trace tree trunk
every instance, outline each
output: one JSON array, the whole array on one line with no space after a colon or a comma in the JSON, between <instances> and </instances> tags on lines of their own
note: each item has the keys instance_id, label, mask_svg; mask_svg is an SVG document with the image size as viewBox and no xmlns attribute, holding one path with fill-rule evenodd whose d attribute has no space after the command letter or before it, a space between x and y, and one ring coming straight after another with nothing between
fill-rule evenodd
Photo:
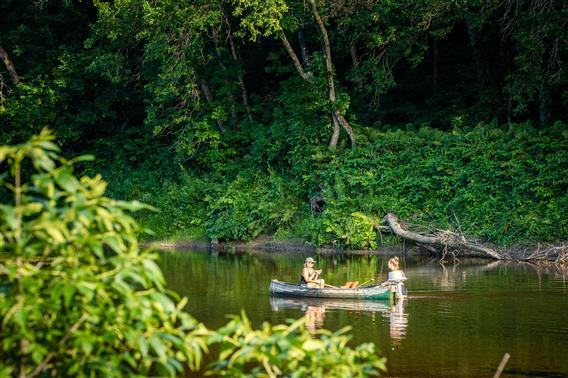
<instances>
[{"instance_id":1,"label":"tree trunk","mask_svg":"<svg viewBox=\"0 0 568 378\"><path fill-rule=\"evenodd\" d=\"M438 47L439 41L437 37L433 37L432 46L432 90L433 92L437 92L438 86L438 77L439 57L439 51Z\"/></svg>"},{"instance_id":2,"label":"tree trunk","mask_svg":"<svg viewBox=\"0 0 568 378\"><path fill-rule=\"evenodd\" d=\"M308 63L309 58L304 38L304 32L302 28L299 28L297 33L298 35L298 40L300 48L300 54L302 61L302 65L307 65Z\"/></svg>"},{"instance_id":3,"label":"tree trunk","mask_svg":"<svg viewBox=\"0 0 568 378\"><path fill-rule=\"evenodd\" d=\"M389 213L384 217L383 222L389 226L393 233L402 238L426 245L444 248L464 249L482 253L495 259L505 259L502 255L493 249L477 244L467 240L462 236L447 231L438 236L427 236L405 230L401 227L395 214Z\"/></svg>"},{"instance_id":4,"label":"tree trunk","mask_svg":"<svg viewBox=\"0 0 568 378\"><path fill-rule=\"evenodd\" d=\"M335 147L337 144L339 133L336 129L336 121L343 127L350 137L352 147L355 148L355 139L353 130L347 121L339 112L336 105L336 99L333 78L333 74L329 41L326 30L315 6L315 2L312 0L312 4L315 16L321 31L324 39L327 72L328 84L328 91L330 100L332 121L334 124L334 131L330 143L330 147ZM288 54L292 60L298 74L305 80L310 82L311 76L305 72L297 56L282 29L280 31L279 36L285 47Z\"/></svg>"},{"instance_id":5,"label":"tree trunk","mask_svg":"<svg viewBox=\"0 0 568 378\"><path fill-rule=\"evenodd\" d=\"M337 108L335 91L334 86L334 78L330 46L327 31L321 19L316 7L315 0L310 0L314 17L320 29L323 39L326 64L329 98L332 109L332 117L335 117L348 134L350 138L352 148L355 148L355 139L353 131L346 119L340 114Z\"/></svg>"},{"instance_id":6,"label":"tree trunk","mask_svg":"<svg viewBox=\"0 0 568 378\"><path fill-rule=\"evenodd\" d=\"M357 52L356 46L354 41L352 41L350 45L350 54L352 62L352 64L356 74L356 84L357 92L362 93L363 89L363 81L361 77L360 70L360 62L358 57Z\"/></svg>"},{"instance_id":7,"label":"tree trunk","mask_svg":"<svg viewBox=\"0 0 568 378\"><path fill-rule=\"evenodd\" d=\"M263 43L263 38L259 36L254 43L254 49L252 55L253 58L257 63L260 67L264 67L266 65L265 50ZM256 74L256 78L260 83L260 92L261 96L266 96L270 92L269 87L267 82L267 78L266 74L264 70L259 70Z\"/></svg>"},{"instance_id":8,"label":"tree trunk","mask_svg":"<svg viewBox=\"0 0 568 378\"><path fill-rule=\"evenodd\" d=\"M234 125L238 125L238 118L236 110L235 100L231 90L231 88L228 88L227 95L230 107L231 117ZM218 59L218 63L222 71L226 74L227 72L227 68L224 64L222 60L222 55L220 50L219 43L217 36L213 33L213 39L215 46L215 51ZM225 86L230 87L226 77L223 79Z\"/></svg>"},{"instance_id":9,"label":"tree trunk","mask_svg":"<svg viewBox=\"0 0 568 378\"><path fill-rule=\"evenodd\" d=\"M336 117L332 115L333 126L333 131L332 136L330 140L329 147L330 149L334 149L337 145L339 139L340 133L340 126L339 122Z\"/></svg>"},{"instance_id":10,"label":"tree trunk","mask_svg":"<svg viewBox=\"0 0 568 378\"><path fill-rule=\"evenodd\" d=\"M209 105L213 107L213 104L214 100L212 94L206 81L207 80L201 79L201 87L207 101L208 101ZM221 132L225 132L223 121L217 118L216 122Z\"/></svg>"},{"instance_id":11,"label":"tree trunk","mask_svg":"<svg viewBox=\"0 0 568 378\"><path fill-rule=\"evenodd\" d=\"M499 69L501 73L500 74L500 80L502 81L506 79L510 74L512 69L511 67L512 63L511 54L511 45L512 43L509 39L499 38L499 59L500 65ZM504 97L505 101L503 105L503 110L506 116L507 124L512 124L513 101L512 94L504 88L502 88L502 96Z\"/></svg>"},{"instance_id":12,"label":"tree trunk","mask_svg":"<svg viewBox=\"0 0 568 378\"><path fill-rule=\"evenodd\" d=\"M13 63L8 54L0 44L0 58L3 62L6 67L7 70L11 81L14 85L18 85L20 80Z\"/></svg>"},{"instance_id":13,"label":"tree trunk","mask_svg":"<svg viewBox=\"0 0 568 378\"><path fill-rule=\"evenodd\" d=\"M244 107L248 118L250 122L254 122L253 121L252 113L249 105L247 92L242 73L239 71L238 75L238 79L241 90L241 95ZM236 50L232 36L229 31L228 36L232 57L234 61L240 65L240 60Z\"/></svg>"},{"instance_id":14,"label":"tree trunk","mask_svg":"<svg viewBox=\"0 0 568 378\"><path fill-rule=\"evenodd\" d=\"M483 61L481 50L479 46L479 32L472 24L469 14L469 11L466 7L464 10L464 20L467 28L470 45L471 48L476 69L476 75L478 84L482 89L487 82L487 72L484 60Z\"/></svg>"},{"instance_id":15,"label":"tree trunk","mask_svg":"<svg viewBox=\"0 0 568 378\"><path fill-rule=\"evenodd\" d=\"M542 85L539 91L539 120L541 124L544 124L548 122L549 118L548 107L548 103L549 99L548 94L546 90Z\"/></svg>"},{"instance_id":16,"label":"tree trunk","mask_svg":"<svg viewBox=\"0 0 568 378\"><path fill-rule=\"evenodd\" d=\"M513 103L513 99L511 94L507 94L507 98L506 111L507 124L509 125L512 123Z\"/></svg>"},{"instance_id":17,"label":"tree trunk","mask_svg":"<svg viewBox=\"0 0 568 378\"><path fill-rule=\"evenodd\" d=\"M299 74L304 80L309 81L310 81L310 75L307 74L302 67L302 66L297 56L289 42L283 30L280 30L279 36L284 45L287 52L291 59L292 59L294 66Z\"/></svg>"}]
</instances>

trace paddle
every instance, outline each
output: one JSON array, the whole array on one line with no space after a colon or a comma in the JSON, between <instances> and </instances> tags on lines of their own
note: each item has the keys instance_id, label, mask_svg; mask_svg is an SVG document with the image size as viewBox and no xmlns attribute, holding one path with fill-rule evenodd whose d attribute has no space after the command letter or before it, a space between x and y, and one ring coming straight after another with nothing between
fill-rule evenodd
<instances>
[{"instance_id":1,"label":"paddle","mask_svg":"<svg viewBox=\"0 0 568 378\"><path fill-rule=\"evenodd\" d=\"M372 278L368 280L362 284L357 287L362 287L368 283L375 280L373 279L375 278Z\"/></svg>"},{"instance_id":2,"label":"paddle","mask_svg":"<svg viewBox=\"0 0 568 378\"><path fill-rule=\"evenodd\" d=\"M328 284L324 284L324 286L333 288L338 289L339 289L341 288Z\"/></svg>"}]
</instances>

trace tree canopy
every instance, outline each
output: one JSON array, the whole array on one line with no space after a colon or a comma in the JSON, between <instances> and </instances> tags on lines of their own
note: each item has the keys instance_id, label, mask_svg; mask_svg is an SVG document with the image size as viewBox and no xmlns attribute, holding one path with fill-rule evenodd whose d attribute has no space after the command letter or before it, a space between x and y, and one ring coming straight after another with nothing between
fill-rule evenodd
<instances>
[{"instance_id":1,"label":"tree canopy","mask_svg":"<svg viewBox=\"0 0 568 378\"><path fill-rule=\"evenodd\" d=\"M385 206L369 205L391 194L372 194L361 186L346 194L340 188L347 179L364 180L355 162L351 170L337 170L334 164L344 164L349 149L355 148L353 159L367 163L386 157L371 155L389 150L392 139L387 133L398 133L402 145L420 135L426 143L442 143L435 154L445 157L444 143L455 135L473 136L465 145L486 143L479 135L521 135L528 131L539 146L539 135L562 144L568 93L566 89L566 2L557 0L457 1L373 1L283 0L147 1L7 1L0 4L0 142L18 143L47 126L55 130L64 151L96 153L104 164L83 167L107 171L117 182L109 182L112 195L130 198L144 197L175 215L181 229L197 228L210 237L251 237L283 227L304 229L311 198L326 197L329 204L345 195L357 198L341 212L345 218L365 207L379 214ZM438 198L437 212L408 198L403 202L416 204L407 214L417 219L446 224L456 210ZM182 203L157 203L173 188L197 203L195 214ZM557 148L550 145L535 162L547 167ZM529 218L539 218L542 210L521 216L528 220L519 235L529 235ZM342 177L318 176L316 167L342 172ZM530 194L527 201L545 201L535 207L562 208ZM252 179L265 183L264 189L246 187ZM237 203L249 203L255 211L243 210L242 218ZM511 164L523 165L521 152L511 157ZM473 195L455 201L474 206ZM409 186L412 191L422 190L417 177ZM522 171L520 182L533 176L530 169ZM561 179L550 178L549 187L556 188ZM213 189L201 194L197 182ZM376 166L377 171L392 172L389 166ZM499 224L508 231L510 222L504 218ZM490 172L498 177L502 168L494 166ZM166 216L152 215L163 226ZM370 180L380 173L373 171L365 176ZM513 240L506 234L497 241ZM462 159L450 164L467 165ZM470 133L478 127L490 130ZM496 144L507 145L510 138ZM233 192L241 194L229 201Z\"/></svg>"}]
</instances>

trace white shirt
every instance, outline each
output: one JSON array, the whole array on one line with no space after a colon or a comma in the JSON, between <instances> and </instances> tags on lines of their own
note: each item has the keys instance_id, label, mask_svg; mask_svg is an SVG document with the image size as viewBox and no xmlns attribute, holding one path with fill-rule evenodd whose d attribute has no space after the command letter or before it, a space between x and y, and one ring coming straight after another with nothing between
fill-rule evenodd
<instances>
[{"instance_id":1,"label":"white shirt","mask_svg":"<svg viewBox=\"0 0 568 378\"><path fill-rule=\"evenodd\" d=\"M397 271L390 271L388 274L388 280L391 281L400 281L405 280L407 279L404 273L400 270L395 270Z\"/></svg>"}]
</instances>

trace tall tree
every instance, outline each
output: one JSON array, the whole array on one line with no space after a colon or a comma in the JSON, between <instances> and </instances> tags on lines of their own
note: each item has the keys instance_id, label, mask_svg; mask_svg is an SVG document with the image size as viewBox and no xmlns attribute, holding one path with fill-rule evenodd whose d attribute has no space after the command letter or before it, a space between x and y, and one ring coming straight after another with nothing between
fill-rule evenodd
<instances>
[{"instance_id":1,"label":"tall tree","mask_svg":"<svg viewBox=\"0 0 568 378\"><path fill-rule=\"evenodd\" d=\"M284 0L271 0L261 5L255 0L234 0L235 9L234 13L240 20L243 35L247 34L253 41L260 35L267 36L278 35L292 61L294 66L300 77L309 82L313 81L312 74L305 71L300 60L295 52L286 35L286 28L287 22L283 20L290 7ZM330 148L335 148L338 142L340 131L340 125L346 131L350 138L351 146L355 148L355 136L352 128L338 107L335 86L335 77L331 53L331 47L327 30L323 22L315 0L310 0L311 12L321 34L326 66L326 80L331 119L333 124L333 132L329 144ZM296 31L296 23L291 23L290 31Z\"/></svg>"}]
</instances>

